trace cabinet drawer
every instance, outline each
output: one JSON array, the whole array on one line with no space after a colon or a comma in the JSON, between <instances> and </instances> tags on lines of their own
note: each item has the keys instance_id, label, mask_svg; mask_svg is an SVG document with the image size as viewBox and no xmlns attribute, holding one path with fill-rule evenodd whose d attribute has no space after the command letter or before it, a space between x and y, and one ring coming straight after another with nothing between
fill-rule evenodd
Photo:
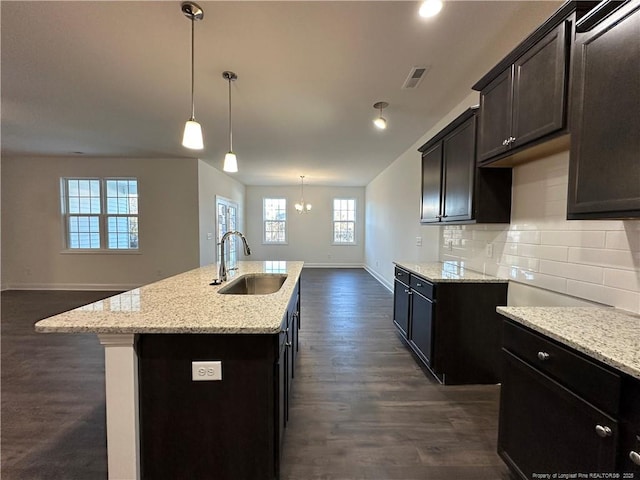
<instances>
[{"instance_id":1,"label":"cabinet drawer","mask_svg":"<svg viewBox=\"0 0 640 480\"><path fill-rule=\"evenodd\" d=\"M398 267L395 267L395 272L394 274L396 279L403 283L407 285L409 285L410 281L410 276L409 272Z\"/></svg>"},{"instance_id":2,"label":"cabinet drawer","mask_svg":"<svg viewBox=\"0 0 640 480\"><path fill-rule=\"evenodd\" d=\"M410 284L411 288L420 293L426 297L430 300L433 300L434 296L434 291L435 289L433 284L415 275L411 274L410 279Z\"/></svg>"},{"instance_id":3,"label":"cabinet drawer","mask_svg":"<svg viewBox=\"0 0 640 480\"><path fill-rule=\"evenodd\" d=\"M603 367L583 356L557 344L541 335L505 320L503 334L504 348L510 351L536 368L557 380L597 407L611 414L617 414L619 410L621 383L621 376Z\"/></svg>"}]
</instances>

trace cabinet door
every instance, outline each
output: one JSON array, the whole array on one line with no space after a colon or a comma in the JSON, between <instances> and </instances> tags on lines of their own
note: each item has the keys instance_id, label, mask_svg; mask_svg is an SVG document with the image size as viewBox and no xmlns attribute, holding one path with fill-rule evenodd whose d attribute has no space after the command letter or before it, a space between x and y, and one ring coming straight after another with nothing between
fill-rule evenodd
<instances>
[{"instance_id":1,"label":"cabinet door","mask_svg":"<svg viewBox=\"0 0 640 480\"><path fill-rule=\"evenodd\" d=\"M514 63L514 80L513 117L511 133L514 140L510 143L510 148L519 146L563 128L565 121L565 100L567 57L566 31L569 24L563 22Z\"/></svg>"},{"instance_id":2,"label":"cabinet door","mask_svg":"<svg viewBox=\"0 0 640 480\"><path fill-rule=\"evenodd\" d=\"M572 131L569 174L568 219L593 218L623 218L640 216L640 117L640 2L634 0L586 33L577 34L574 55L573 89L571 127Z\"/></svg>"},{"instance_id":3,"label":"cabinet door","mask_svg":"<svg viewBox=\"0 0 640 480\"><path fill-rule=\"evenodd\" d=\"M512 117L512 98L513 82L512 67L510 67L490 83L480 94L480 107L478 139L478 162L482 162L507 150L508 146L504 143L510 136Z\"/></svg>"},{"instance_id":4,"label":"cabinet door","mask_svg":"<svg viewBox=\"0 0 640 480\"><path fill-rule=\"evenodd\" d=\"M443 221L458 221L469 220L473 218L473 199L475 172L476 165L475 160L475 117L472 117L443 140L443 163L444 167L443 190L443 205L442 209Z\"/></svg>"},{"instance_id":5,"label":"cabinet door","mask_svg":"<svg viewBox=\"0 0 640 480\"><path fill-rule=\"evenodd\" d=\"M534 473L585 472L614 472L618 434L617 422L552 380L508 352L503 350L503 382L501 388L498 452L512 468L520 471L522 478L531 479ZM611 429L611 434L603 438L596 433L597 425Z\"/></svg>"},{"instance_id":6,"label":"cabinet door","mask_svg":"<svg viewBox=\"0 0 640 480\"><path fill-rule=\"evenodd\" d=\"M433 317L433 305L432 301L415 292L411 295L412 311L411 332L409 340L423 361L430 365L431 363Z\"/></svg>"},{"instance_id":7,"label":"cabinet door","mask_svg":"<svg viewBox=\"0 0 640 480\"><path fill-rule=\"evenodd\" d=\"M394 280L394 323L399 329L402 335L406 338L408 338L409 327L410 291L408 286L397 280Z\"/></svg>"},{"instance_id":8,"label":"cabinet door","mask_svg":"<svg viewBox=\"0 0 640 480\"><path fill-rule=\"evenodd\" d=\"M422 158L422 191L421 214L421 223L439 222L441 217L441 202L442 198L441 193L442 169L442 143L439 142L429 150L423 153Z\"/></svg>"}]
</instances>

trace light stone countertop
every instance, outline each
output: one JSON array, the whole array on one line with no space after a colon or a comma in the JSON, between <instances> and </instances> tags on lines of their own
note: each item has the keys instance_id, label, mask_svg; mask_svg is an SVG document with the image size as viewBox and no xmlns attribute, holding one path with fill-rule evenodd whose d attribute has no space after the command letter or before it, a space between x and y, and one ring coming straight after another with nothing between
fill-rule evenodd
<instances>
[{"instance_id":1,"label":"light stone countertop","mask_svg":"<svg viewBox=\"0 0 640 480\"><path fill-rule=\"evenodd\" d=\"M280 331L282 320L302 270L303 262L279 261L239 261L238 270L229 272L229 281L217 286L209 285L218 276L216 265L205 266L51 317L37 322L34 329L38 332L95 333L125 334L138 333L163 333L272 334ZM280 290L272 294L260 295L218 295L218 290L239 276L249 273L286 273L288 276Z\"/></svg>"},{"instance_id":2,"label":"light stone countertop","mask_svg":"<svg viewBox=\"0 0 640 480\"><path fill-rule=\"evenodd\" d=\"M505 279L483 274L469 269L465 267L464 262L457 261L435 262L422 262L396 261L395 264L401 268L420 276L433 283L456 282L485 283L508 283L508 279Z\"/></svg>"},{"instance_id":3,"label":"light stone countertop","mask_svg":"<svg viewBox=\"0 0 640 480\"><path fill-rule=\"evenodd\" d=\"M610 308L588 307L497 307L497 312L513 320L634 377L640 380L640 316Z\"/></svg>"}]
</instances>

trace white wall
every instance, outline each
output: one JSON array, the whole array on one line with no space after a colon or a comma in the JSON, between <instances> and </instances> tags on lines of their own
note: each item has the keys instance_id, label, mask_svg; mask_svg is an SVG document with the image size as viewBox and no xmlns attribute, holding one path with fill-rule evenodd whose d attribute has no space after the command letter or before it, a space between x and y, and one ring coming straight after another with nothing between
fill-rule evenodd
<instances>
[{"instance_id":1,"label":"white wall","mask_svg":"<svg viewBox=\"0 0 640 480\"><path fill-rule=\"evenodd\" d=\"M366 188L366 198L367 202L365 264L370 273L389 288L393 286L393 261L426 261L437 260L440 237L439 226L420 225L421 173L421 157L417 149L470 106L478 104L478 92L472 92L446 116L442 119L394 162L371 182ZM416 246L416 237L422 237L422 246Z\"/></svg>"},{"instance_id":2,"label":"white wall","mask_svg":"<svg viewBox=\"0 0 640 480\"><path fill-rule=\"evenodd\" d=\"M507 226L490 225L442 227L442 240L441 260L463 260L469 268L514 280L520 285L538 287L554 292L613 306L640 314L640 220L617 221L613 220L601 220L566 221L569 151L547 157L513 168L512 213L511 224ZM521 304L528 301L522 296L510 295L510 304ZM493 244L493 258L487 258L485 246L489 243Z\"/></svg>"},{"instance_id":3,"label":"white wall","mask_svg":"<svg viewBox=\"0 0 640 480\"><path fill-rule=\"evenodd\" d=\"M93 289L114 289L131 288L197 267L198 263L198 222L197 161L186 159L151 159L70 157L66 158L2 158L1 198L2 202L1 254L2 258L2 288ZM106 253L64 253L64 226L61 218L60 177L87 177L128 176L138 177L140 197L140 254Z\"/></svg>"},{"instance_id":4,"label":"white wall","mask_svg":"<svg viewBox=\"0 0 640 480\"><path fill-rule=\"evenodd\" d=\"M293 205L300 200L300 186L272 187L246 186L246 220L247 238L252 251L251 260L303 260L306 267L313 266L321 267L330 266L347 267L351 266L360 267L364 264L364 249L365 191L364 187L329 187L305 185L304 192L304 201L313 205L312 211L307 214L297 214ZM275 198L287 198L288 245L264 245L262 241L263 209L262 205L264 197ZM356 198L356 234L356 245L332 245L332 212L333 198Z\"/></svg>"},{"instance_id":5,"label":"white wall","mask_svg":"<svg viewBox=\"0 0 640 480\"><path fill-rule=\"evenodd\" d=\"M217 262L218 251L216 235L217 222L216 201L216 196L221 196L238 203L238 230L244 233L245 186L230 176L215 168L205 161L199 160L198 165L199 218L199 243L200 247L199 260L201 266ZM211 240L207 237L211 233Z\"/></svg>"}]
</instances>

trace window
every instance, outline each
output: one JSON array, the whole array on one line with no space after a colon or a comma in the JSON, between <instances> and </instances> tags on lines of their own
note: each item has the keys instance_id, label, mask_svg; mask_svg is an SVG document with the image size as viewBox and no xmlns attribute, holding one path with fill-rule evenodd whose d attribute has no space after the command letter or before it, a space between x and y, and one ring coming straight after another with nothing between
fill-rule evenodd
<instances>
[{"instance_id":1,"label":"window","mask_svg":"<svg viewBox=\"0 0 640 480\"><path fill-rule=\"evenodd\" d=\"M336 198L333 202L333 244L355 244L356 201L355 199L344 199Z\"/></svg>"},{"instance_id":2,"label":"window","mask_svg":"<svg viewBox=\"0 0 640 480\"><path fill-rule=\"evenodd\" d=\"M282 244L286 243L286 199L282 198L263 198L263 205L264 237L263 242L267 244Z\"/></svg>"},{"instance_id":3,"label":"window","mask_svg":"<svg viewBox=\"0 0 640 480\"><path fill-rule=\"evenodd\" d=\"M66 240L67 248L73 250L138 250L138 196L137 179L133 178L118 179L80 178L65 178L61 180L62 208L65 224Z\"/></svg>"}]
</instances>

